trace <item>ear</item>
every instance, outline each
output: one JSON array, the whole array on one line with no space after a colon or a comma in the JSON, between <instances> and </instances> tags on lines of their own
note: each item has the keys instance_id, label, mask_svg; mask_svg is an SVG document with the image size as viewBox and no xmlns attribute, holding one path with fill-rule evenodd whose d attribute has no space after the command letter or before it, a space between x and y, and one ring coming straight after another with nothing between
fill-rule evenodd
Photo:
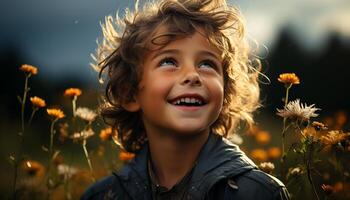
<instances>
[{"instance_id":1,"label":"ear","mask_svg":"<svg viewBox=\"0 0 350 200\"><path fill-rule=\"evenodd\" d=\"M138 102L134 100L134 101L127 102L122 104L122 107L126 110L130 112L135 112L139 111L141 107L139 103Z\"/></svg>"}]
</instances>

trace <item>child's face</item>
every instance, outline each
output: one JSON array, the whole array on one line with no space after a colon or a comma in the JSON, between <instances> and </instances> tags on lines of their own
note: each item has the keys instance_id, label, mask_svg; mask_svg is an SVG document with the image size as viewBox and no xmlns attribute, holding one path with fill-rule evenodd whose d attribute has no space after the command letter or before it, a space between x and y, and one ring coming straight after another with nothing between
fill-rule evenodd
<instances>
[{"instance_id":1,"label":"child's face","mask_svg":"<svg viewBox=\"0 0 350 200\"><path fill-rule=\"evenodd\" d=\"M170 42L169 44L162 48L151 52L146 55L143 64L143 71L139 87L139 91L136 97L136 102L141 110L144 125L147 132L169 133L185 135L194 134L210 130L210 126L216 121L222 109L224 94L224 85L221 52L213 46L209 44L205 37L198 33L196 33L190 36Z\"/></svg>"}]
</instances>

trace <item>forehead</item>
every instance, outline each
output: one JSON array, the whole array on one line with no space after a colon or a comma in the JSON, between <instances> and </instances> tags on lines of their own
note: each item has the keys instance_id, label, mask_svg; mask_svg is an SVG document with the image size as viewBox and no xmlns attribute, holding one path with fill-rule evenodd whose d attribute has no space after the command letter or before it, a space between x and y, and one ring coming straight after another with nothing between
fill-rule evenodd
<instances>
[{"instance_id":1,"label":"forehead","mask_svg":"<svg viewBox=\"0 0 350 200\"><path fill-rule=\"evenodd\" d=\"M175 32L171 30L165 26L161 26L153 33L150 41L147 48L146 55L153 54L166 49L179 48L184 51L189 50L196 50L196 48L201 50L208 51L214 54L221 59L223 51L218 48L212 41L210 37L203 28L198 27L191 31L185 32ZM181 49L187 46L191 48Z\"/></svg>"}]
</instances>

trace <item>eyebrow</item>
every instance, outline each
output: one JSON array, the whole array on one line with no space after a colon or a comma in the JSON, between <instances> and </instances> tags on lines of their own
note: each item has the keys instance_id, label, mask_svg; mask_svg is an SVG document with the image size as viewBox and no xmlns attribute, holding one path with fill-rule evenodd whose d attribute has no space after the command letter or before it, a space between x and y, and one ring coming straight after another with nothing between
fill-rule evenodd
<instances>
[{"instance_id":1,"label":"eyebrow","mask_svg":"<svg viewBox=\"0 0 350 200\"><path fill-rule=\"evenodd\" d=\"M165 49L167 50L162 50L154 54L151 59L153 59L164 54L179 54L181 51L177 49ZM219 56L216 54L210 51L208 51L202 50L198 52L198 55L204 55L212 57L218 60L221 60Z\"/></svg>"}]
</instances>

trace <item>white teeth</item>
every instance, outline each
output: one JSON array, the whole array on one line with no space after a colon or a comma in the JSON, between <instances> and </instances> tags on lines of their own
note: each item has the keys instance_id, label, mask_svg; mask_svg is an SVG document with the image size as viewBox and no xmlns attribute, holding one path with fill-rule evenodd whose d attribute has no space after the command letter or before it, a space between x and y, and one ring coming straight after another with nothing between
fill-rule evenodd
<instances>
[{"instance_id":1,"label":"white teeth","mask_svg":"<svg viewBox=\"0 0 350 200\"><path fill-rule=\"evenodd\" d=\"M200 105L202 105L202 101L198 99L190 97L184 97L186 98L181 98L174 101L172 104L176 105L180 105L182 103L192 103L192 104L196 103Z\"/></svg>"}]
</instances>

